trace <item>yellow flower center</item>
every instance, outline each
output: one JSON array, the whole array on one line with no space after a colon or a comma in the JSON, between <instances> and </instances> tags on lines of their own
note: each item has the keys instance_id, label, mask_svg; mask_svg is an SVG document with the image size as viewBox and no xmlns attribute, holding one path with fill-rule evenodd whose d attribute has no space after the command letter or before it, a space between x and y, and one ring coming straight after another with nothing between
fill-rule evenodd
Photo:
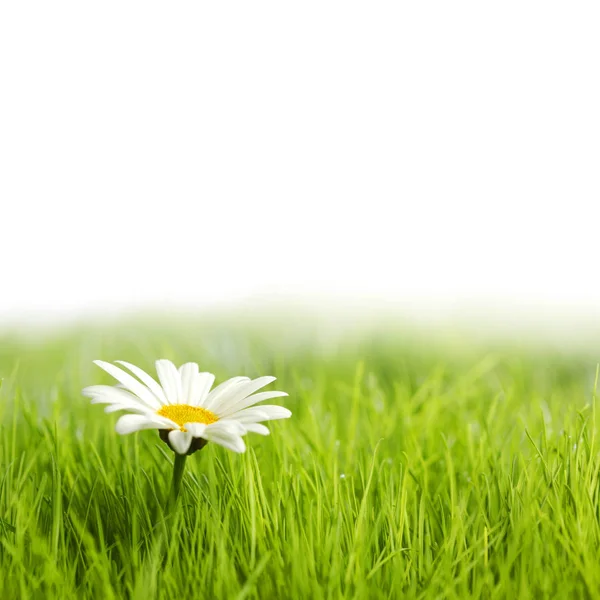
<instances>
[{"instance_id":1,"label":"yellow flower center","mask_svg":"<svg viewBox=\"0 0 600 600\"><path fill-rule=\"evenodd\" d=\"M185 404L178 404L174 405L166 405L161 407L157 412L158 415L168 418L179 425L181 431L187 431L184 427L184 423L200 423L208 425L217 421L218 417L212 412L206 409Z\"/></svg>"}]
</instances>

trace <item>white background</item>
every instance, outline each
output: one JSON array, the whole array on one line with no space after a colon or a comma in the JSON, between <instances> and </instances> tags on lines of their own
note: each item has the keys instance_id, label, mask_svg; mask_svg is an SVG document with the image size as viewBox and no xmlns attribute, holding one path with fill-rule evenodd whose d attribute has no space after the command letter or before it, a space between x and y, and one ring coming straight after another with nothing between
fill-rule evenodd
<instances>
[{"instance_id":1,"label":"white background","mask_svg":"<svg viewBox=\"0 0 600 600\"><path fill-rule=\"evenodd\" d=\"M513 2L320 2L97 2L3 2L0 12L0 321L11 322L103 313L140 306L207 306L251 298L374 299L407 308L468 306L557 310L576 315L600 313L598 209L600 198L600 17L597 3Z\"/></svg>"}]
</instances>

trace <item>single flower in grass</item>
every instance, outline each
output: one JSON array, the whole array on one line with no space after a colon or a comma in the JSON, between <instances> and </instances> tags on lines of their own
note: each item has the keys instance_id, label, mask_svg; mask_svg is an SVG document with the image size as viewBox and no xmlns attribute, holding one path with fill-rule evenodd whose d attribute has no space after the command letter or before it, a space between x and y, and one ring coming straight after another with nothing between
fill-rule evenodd
<instances>
[{"instance_id":1,"label":"single flower in grass","mask_svg":"<svg viewBox=\"0 0 600 600\"><path fill-rule=\"evenodd\" d=\"M122 435L145 429L159 429L160 437L179 455L191 454L211 441L236 452L244 452L246 447L242 438L248 431L268 436L269 430L262 423L266 421L291 417L291 412L286 408L275 405L256 405L260 402L273 398L287 396L286 392L276 391L255 392L274 381L275 377L266 376L251 380L247 377L233 377L211 390L215 377L211 373L200 372L197 363L185 363L178 370L170 360L162 359L155 362L159 382L137 366L123 361L116 361L130 372L110 363L98 360L94 362L119 382L116 386L96 385L84 388L83 394L91 398L92 403L107 404L105 412L128 411L116 422L116 431Z\"/></svg>"}]
</instances>

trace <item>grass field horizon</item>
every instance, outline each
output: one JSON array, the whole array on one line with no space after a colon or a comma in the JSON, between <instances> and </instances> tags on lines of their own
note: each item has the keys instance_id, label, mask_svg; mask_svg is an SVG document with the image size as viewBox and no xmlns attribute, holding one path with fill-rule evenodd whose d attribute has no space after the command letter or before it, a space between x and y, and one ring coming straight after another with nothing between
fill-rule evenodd
<instances>
[{"instance_id":1,"label":"grass field horizon","mask_svg":"<svg viewBox=\"0 0 600 600\"><path fill-rule=\"evenodd\" d=\"M438 336L392 327L333 333L317 324L282 318L254 323L222 317L212 320L115 323L58 330L39 337L0 333L0 590L2 598L441 598L600 598L600 525L596 393L598 370L594 348L569 352L533 344L476 342L465 336ZM270 423L271 436L247 435L248 452L239 456L211 443L188 459L179 506L175 513L163 509L170 482L173 454L153 430L120 437L114 430L117 415L107 414L80 394L83 386L113 382L92 363L94 359L131 361L154 375L154 360L165 357L179 364L192 360L217 375L217 383L236 375L278 377L271 387L290 393L281 403L293 412L291 419Z\"/></svg>"}]
</instances>

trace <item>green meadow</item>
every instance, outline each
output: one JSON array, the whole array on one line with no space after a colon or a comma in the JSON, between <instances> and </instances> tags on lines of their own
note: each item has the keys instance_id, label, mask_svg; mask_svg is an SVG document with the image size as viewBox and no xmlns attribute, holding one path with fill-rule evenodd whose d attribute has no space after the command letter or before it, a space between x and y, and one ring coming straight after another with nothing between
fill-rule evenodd
<instances>
[{"instance_id":1,"label":"green meadow","mask_svg":"<svg viewBox=\"0 0 600 600\"><path fill-rule=\"evenodd\" d=\"M318 324L282 318L267 323L221 317L201 322L126 322L21 336L9 333L0 335L0 597L4 599L109 599L337 599L595 598L600 596L599 445L595 395L598 353L566 353L541 347L469 342L468 337L408 334L397 328L335 333ZM153 430L120 437L113 430L118 415L106 413L79 393L84 386L114 382L91 361L125 359L153 373L156 358L168 358L179 364L192 360L217 375L217 383L235 375L275 375L279 380L267 388L288 391L280 403L294 412L291 419L269 423L271 436L247 435L248 451L240 456L212 443L188 458L178 506L166 509L174 455Z\"/></svg>"}]
</instances>

